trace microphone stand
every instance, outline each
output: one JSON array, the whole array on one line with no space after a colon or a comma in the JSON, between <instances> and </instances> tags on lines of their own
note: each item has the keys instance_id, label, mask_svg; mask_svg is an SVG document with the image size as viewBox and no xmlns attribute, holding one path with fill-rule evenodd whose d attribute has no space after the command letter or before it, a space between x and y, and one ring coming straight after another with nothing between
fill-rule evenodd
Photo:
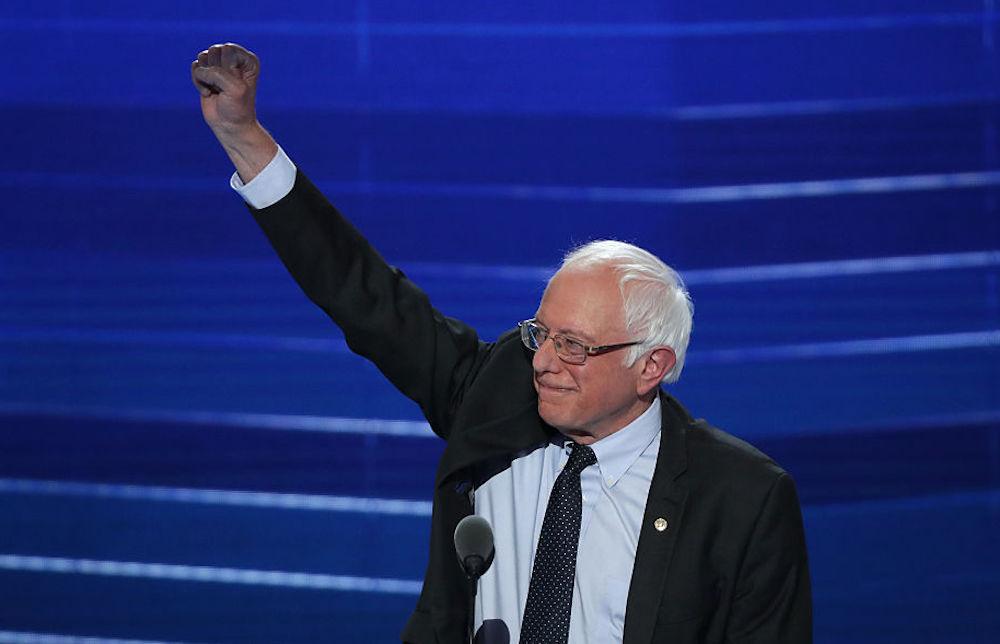
<instances>
[{"instance_id":1,"label":"microphone stand","mask_svg":"<svg viewBox=\"0 0 1000 644\"><path fill-rule=\"evenodd\" d=\"M474 644L475 610L475 604L478 587L478 580L485 571L488 566L481 556L477 555L469 555L462 562L464 570L471 586L469 594L469 607L467 625L468 644Z\"/></svg>"}]
</instances>

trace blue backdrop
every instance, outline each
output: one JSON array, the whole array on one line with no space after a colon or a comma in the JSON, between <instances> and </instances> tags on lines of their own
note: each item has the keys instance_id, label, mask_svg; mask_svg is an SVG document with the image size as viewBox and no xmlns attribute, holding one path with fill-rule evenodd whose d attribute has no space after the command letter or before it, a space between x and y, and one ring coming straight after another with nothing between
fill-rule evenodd
<instances>
[{"instance_id":1,"label":"blue backdrop","mask_svg":"<svg viewBox=\"0 0 1000 644\"><path fill-rule=\"evenodd\" d=\"M392 642L416 599L425 565L433 465L441 449L413 406L346 349L338 331L297 291L227 182L231 167L201 118L188 67L196 52L215 42L241 41L263 59L258 113L291 156L391 259L427 289L440 309L475 324L488 339L532 313L550 269L574 242L616 237L648 247L685 274L697 308L689 364L674 392L692 411L767 450L796 476L802 498L813 573L817 642L1000 642L1000 194L998 14L993 0L809 0L456 2L147 2L58 0L46 3L6 2L0 10L0 129L0 626L0 642Z\"/></svg>"}]
</instances>

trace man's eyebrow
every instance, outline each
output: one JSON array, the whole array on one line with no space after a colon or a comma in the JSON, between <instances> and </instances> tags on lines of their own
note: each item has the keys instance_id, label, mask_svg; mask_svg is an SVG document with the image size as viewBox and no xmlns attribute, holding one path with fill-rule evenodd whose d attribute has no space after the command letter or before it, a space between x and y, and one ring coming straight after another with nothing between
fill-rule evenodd
<instances>
[{"instance_id":1,"label":"man's eyebrow","mask_svg":"<svg viewBox=\"0 0 1000 644\"><path fill-rule=\"evenodd\" d=\"M564 327L554 329L544 323L537 313L533 319L542 326L546 328L550 333L554 333L568 337L572 339L582 340L589 344L595 343L594 337L585 332L576 329Z\"/></svg>"}]
</instances>

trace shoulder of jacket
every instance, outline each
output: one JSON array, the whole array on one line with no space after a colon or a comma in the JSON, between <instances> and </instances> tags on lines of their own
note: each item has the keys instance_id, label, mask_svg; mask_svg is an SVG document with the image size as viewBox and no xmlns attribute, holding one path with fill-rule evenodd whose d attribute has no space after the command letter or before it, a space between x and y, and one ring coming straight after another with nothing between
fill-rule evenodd
<instances>
[{"instance_id":1,"label":"shoulder of jacket","mask_svg":"<svg viewBox=\"0 0 1000 644\"><path fill-rule=\"evenodd\" d=\"M689 468L702 472L711 477L770 487L779 478L786 474L785 470L769 456L752 444L714 426L703 419L692 419L686 429Z\"/></svg>"}]
</instances>

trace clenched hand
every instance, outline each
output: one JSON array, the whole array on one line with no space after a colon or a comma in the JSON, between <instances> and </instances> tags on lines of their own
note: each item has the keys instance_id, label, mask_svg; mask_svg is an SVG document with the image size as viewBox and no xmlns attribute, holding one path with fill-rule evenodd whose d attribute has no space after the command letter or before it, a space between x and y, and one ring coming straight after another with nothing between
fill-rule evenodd
<instances>
[{"instance_id":1,"label":"clenched hand","mask_svg":"<svg viewBox=\"0 0 1000 644\"><path fill-rule=\"evenodd\" d=\"M211 129L229 132L250 126L255 122L255 95L260 66L256 55L239 45L231 43L214 45L199 53L191 68L192 80L200 93L203 116Z\"/></svg>"},{"instance_id":2,"label":"clenched hand","mask_svg":"<svg viewBox=\"0 0 1000 644\"><path fill-rule=\"evenodd\" d=\"M259 60L256 55L238 44L228 43L213 45L199 54L191 66L191 78L201 97L201 106L204 119L227 152L244 182L248 182L265 167L276 152L277 145L257 120L255 109L255 97L260 68Z\"/></svg>"}]
</instances>

